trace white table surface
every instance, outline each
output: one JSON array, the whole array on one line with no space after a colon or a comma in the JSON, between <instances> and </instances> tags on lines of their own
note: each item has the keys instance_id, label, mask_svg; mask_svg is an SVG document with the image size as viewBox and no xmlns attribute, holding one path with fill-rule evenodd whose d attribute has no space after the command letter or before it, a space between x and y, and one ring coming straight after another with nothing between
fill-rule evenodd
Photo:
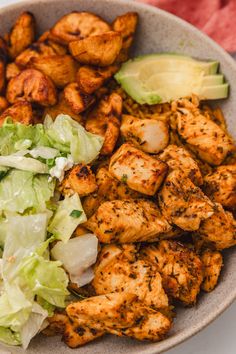
<instances>
[{"instance_id":1,"label":"white table surface","mask_svg":"<svg viewBox=\"0 0 236 354\"><path fill-rule=\"evenodd\" d=\"M196 335L187 341L179 345L170 351L166 352L166 354L236 354L236 336L235 332L236 326L236 302L228 308L222 315L206 328ZM13 3L19 2L22 0L0 0L0 7L3 7Z\"/></svg>"}]
</instances>

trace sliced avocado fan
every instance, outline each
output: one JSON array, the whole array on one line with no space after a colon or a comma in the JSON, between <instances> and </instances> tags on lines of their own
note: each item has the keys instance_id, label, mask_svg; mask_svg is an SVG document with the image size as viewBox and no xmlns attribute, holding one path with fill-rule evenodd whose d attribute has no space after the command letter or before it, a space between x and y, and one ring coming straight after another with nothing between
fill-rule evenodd
<instances>
[{"instance_id":1,"label":"sliced avocado fan","mask_svg":"<svg viewBox=\"0 0 236 354\"><path fill-rule=\"evenodd\" d=\"M141 56L128 61L122 65L120 70L116 73L115 78L127 94L133 98L137 102L141 104L154 104L168 102L195 94L201 99L219 99L228 97L229 84L224 82L224 76L217 73L219 65L217 61L200 61L184 55L172 54L162 53L164 54L153 54Z\"/></svg>"}]
</instances>

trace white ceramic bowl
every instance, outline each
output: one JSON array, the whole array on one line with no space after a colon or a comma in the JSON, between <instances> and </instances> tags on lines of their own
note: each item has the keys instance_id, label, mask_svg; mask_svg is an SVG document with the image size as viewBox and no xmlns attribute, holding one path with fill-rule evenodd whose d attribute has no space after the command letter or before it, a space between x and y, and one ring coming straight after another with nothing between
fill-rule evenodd
<instances>
[{"instance_id":1,"label":"white ceramic bowl","mask_svg":"<svg viewBox=\"0 0 236 354\"><path fill-rule=\"evenodd\" d=\"M64 14L74 10L94 12L109 21L113 20L116 16L129 11L137 11L140 16L140 20L134 48L135 54L152 53L166 51L184 53L202 59L212 59L217 60L221 63L220 67L230 84L230 98L220 102L226 117L229 129L232 135L236 138L236 65L233 59L213 41L189 24L174 16L158 9L132 1L119 0L28 0L10 6L0 10L0 33L3 34L9 30L16 17L23 11L31 11L36 17L39 32L43 32L51 26ZM212 293L201 295L196 306L192 308L178 309L174 325L168 337L163 341L158 343L140 342L134 340L112 336L106 336L83 347L74 350L73 353L84 354L122 354L126 353L133 354L155 354L167 350L190 337L206 326L228 307L236 297L236 266L235 261L236 249L232 249L225 252L224 257L224 266L219 284ZM28 350L28 354L69 354L73 351L61 343L59 337L48 337L40 336L33 340ZM25 352L19 348L15 348L10 351L15 354Z\"/></svg>"}]
</instances>

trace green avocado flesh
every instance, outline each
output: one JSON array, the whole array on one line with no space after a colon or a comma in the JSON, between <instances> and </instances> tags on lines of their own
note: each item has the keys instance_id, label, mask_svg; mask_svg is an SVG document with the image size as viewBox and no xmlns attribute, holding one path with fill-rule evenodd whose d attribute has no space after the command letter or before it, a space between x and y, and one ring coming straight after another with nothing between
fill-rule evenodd
<instances>
[{"instance_id":1,"label":"green avocado flesh","mask_svg":"<svg viewBox=\"0 0 236 354\"><path fill-rule=\"evenodd\" d=\"M127 94L133 98L137 102L141 104L154 104L168 102L177 99L195 94L201 99L219 99L227 97L229 85L224 82L224 76L217 73L219 63L215 61L207 62L199 61L187 56L175 54L164 54L154 54L141 56L124 63L118 73L116 73L115 78Z\"/></svg>"}]
</instances>

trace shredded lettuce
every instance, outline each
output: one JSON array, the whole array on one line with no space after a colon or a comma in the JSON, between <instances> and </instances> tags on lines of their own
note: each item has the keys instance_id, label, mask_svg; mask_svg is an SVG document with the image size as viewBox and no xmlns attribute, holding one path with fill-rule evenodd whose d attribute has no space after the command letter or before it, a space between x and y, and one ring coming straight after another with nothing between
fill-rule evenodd
<instances>
[{"instance_id":1,"label":"shredded lettuce","mask_svg":"<svg viewBox=\"0 0 236 354\"><path fill-rule=\"evenodd\" d=\"M11 155L7 155L9 156L0 156L0 166L2 166L14 168L21 170L28 171L36 173L47 174L49 173L47 165L33 158L21 156Z\"/></svg>"}]
</instances>

